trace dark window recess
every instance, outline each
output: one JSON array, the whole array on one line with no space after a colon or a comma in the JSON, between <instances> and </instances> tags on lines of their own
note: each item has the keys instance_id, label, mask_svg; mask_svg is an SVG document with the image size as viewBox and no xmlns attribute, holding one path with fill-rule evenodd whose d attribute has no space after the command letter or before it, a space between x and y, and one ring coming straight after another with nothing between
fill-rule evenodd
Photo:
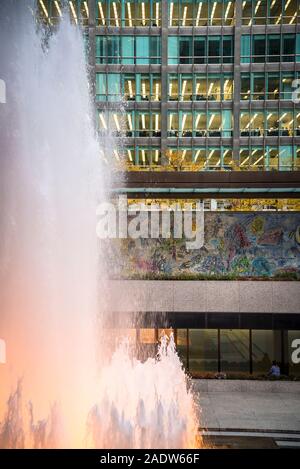
<instances>
[{"instance_id":1,"label":"dark window recess","mask_svg":"<svg viewBox=\"0 0 300 469\"><path fill-rule=\"evenodd\" d=\"M295 39L295 35L290 35L286 36L283 36L283 48L282 52L283 56L283 61L285 62L289 62L294 61L295 47L295 43L296 43Z\"/></svg>"},{"instance_id":2,"label":"dark window recess","mask_svg":"<svg viewBox=\"0 0 300 469\"><path fill-rule=\"evenodd\" d=\"M265 60L265 38L264 36L256 37L254 35L253 42L253 50L254 62L264 62Z\"/></svg>"},{"instance_id":3,"label":"dark window recess","mask_svg":"<svg viewBox=\"0 0 300 469\"><path fill-rule=\"evenodd\" d=\"M181 39L180 37L179 42L179 49L180 59L180 63L185 63L187 64L191 62L191 42L192 38Z\"/></svg>"},{"instance_id":4,"label":"dark window recess","mask_svg":"<svg viewBox=\"0 0 300 469\"><path fill-rule=\"evenodd\" d=\"M208 41L208 58L209 56L208 62L211 63L220 63L220 57L221 53L220 48L220 39L218 38L209 38Z\"/></svg>"},{"instance_id":5,"label":"dark window recess","mask_svg":"<svg viewBox=\"0 0 300 469\"><path fill-rule=\"evenodd\" d=\"M270 36L268 39L268 62L279 62L280 60L280 36L275 36L277 37Z\"/></svg>"},{"instance_id":6,"label":"dark window recess","mask_svg":"<svg viewBox=\"0 0 300 469\"><path fill-rule=\"evenodd\" d=\"M194 44L194 62L197 63L204 63L204 58L206 54L205 47L205 40L203 39L195 39Z\"/></svg>"},{"instance_id":7,"label":"dark window recess","mask_svg":"<svg viewBox=\"0 0 300 469\"><path fill-rule=\"evenodd\" d=\"M233 42L232 38L229 38L223 37L223 63L232 63L233 59L232 60L233 52Z\"/></svg>"}]
</instances>

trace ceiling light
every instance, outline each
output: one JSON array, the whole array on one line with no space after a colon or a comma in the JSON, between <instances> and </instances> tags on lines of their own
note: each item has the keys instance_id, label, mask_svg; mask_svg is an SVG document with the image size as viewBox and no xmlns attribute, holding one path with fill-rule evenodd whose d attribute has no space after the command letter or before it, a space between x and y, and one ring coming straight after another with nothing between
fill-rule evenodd
<instances>
[{"instance_id":1,"label":"ceiling light","mask_svg":"<svg viewBox=\"0 0 300 469\"><path fill-rule=\"evenodd\" d=\"M127 149L128 156L130 161L133 162L132 153L133 152L129 149Z\"/></svg>"},{"instance_id":2,"label":"ceiling light","mask_svg":"<svg viewBox=\"0 0 300 469\"><path fill-rule=\"evenodd\" d=\"M75 22L77 25L78 21L75 9L72 1L69 1L70 8Z\"/></svg>"},{"instance_id":3,"label":"ceiling light","mask_svg":"<svg viewBox=\"0 0 300 469\"><path fill-rule=\"evenodd\" d=\"M128 125L131 132L133 130L132 119L131 115L129 112L127 115Z\"/></svg>"},{"instance_id":4,"label":"ceiling light","mask_svg":"<svg viewBox=\"0 0 300 469\"><path fill-rule=\"evenodd\" d=\"M120 131L120 125L119 123L117 114L113 114L113 116L116 126L117 130Z\"/></svg>"},{"instance_id":5,"label":"ceiling light","mask_svg":"<svg viewBox=\"0 0 300 469\"><path fill-rule=\"evenodd\" d=\"M87 1L84 1L84 5L87 17L89 17L89 11Z\"/></svg>"},{"instance_id":6,"label":"ceiling light","mask_svg":"<svg viewBox=\"0 0 300 469\"><path fill-rule=\"evenodd\" d=\"M131 5L130 2L127 2L127 8L128 14L129 26L131 27L133 26L132 21L131 9Z\"/></svg>"},{"instance_id":7,"label":"ceiling light","mask_svg":"<svg viewBox=\"0 0 300 469\"><path fill-rule=\"evenodd\" d=\"M116 27L119 27L119 22L118 13L117 9L116 2L113 2L113 7L114 15L115 19Z\"/></svg>"},{"instance_id":8,"label":"ceiling light","mask_svg":"<svg viewBox=\"0 0 300 469\"><path fill-rule=\"evenodd\" d=\"M196 20L196 26L199 26L199 22L201 13L202 6L202 2L200 2L198 8Z\"/></svg>"},{"instance_id":9,"label":"ceiling light","mask_svg":"<svg viewBox=\"0 0 300 469\"><path fill-rule=\"evenodd\" d=\"M60 17L62 17L62 12L59 4L57 0L54 1L54 2L57 10Z\"/></svg>"},{"instance_id":10,"label":"ceiling light","mask_svg":"<svg viewBox=\"0 0 300 469\"><path fill-rule=\"evenodd\" d=\"M174 4L172 1L170 4L170 26L172 26L173 18L173 14Z\"/></svg>"},{"instance_id":11,"label":"ceiling light","mask_svg":"<svg viewBox=\"0 0 300 469\"><path fill-rule=\"evenodd\" d=\"M105 18L103 10L102 3L100 2L98 2L98 5L101 18L102 22L102 25L105 25Z\"/></svg>"},{"instance_id":12,"label":"ceiling light","mask_svg":"<svg viewBox=\"0 0 300 469\"><path fill-rule=\"evenodd\" d=\"M99 117L100 119L103 127L106 129L107 129L107 125L103 114L101 113L100 112Z\"/></svg>"},{"instance_id":13,"label":"ceiling light","mask_svg":"<svg viewBox=\"0 0 300 469\"><path fill-rule=\"evenodd\" d=\"M228 4L225 14L225 20L226 22L227 18L231 5L232 2L230 2L232 1L228 2Z\"/></svg>"}]
</instances>

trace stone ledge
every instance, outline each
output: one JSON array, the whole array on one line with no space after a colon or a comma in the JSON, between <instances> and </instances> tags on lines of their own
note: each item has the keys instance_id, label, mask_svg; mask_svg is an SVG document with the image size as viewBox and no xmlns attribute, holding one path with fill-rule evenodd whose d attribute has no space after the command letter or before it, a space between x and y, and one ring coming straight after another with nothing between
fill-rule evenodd
<instances>
[{"instance_id":1,"label":"stone ledge","mask_svg":"<svg viewBox=\"0 0 300 469\"><path fill-rule=\"evenodd\" d=\"M295 394L300 393L300 382L286 381L271 381L249 380L235 380L201 379L193 379L193 389L197 392L250 392L257 393L255 392L280 393L293 393Z\"/></svg>"}]
</instances>

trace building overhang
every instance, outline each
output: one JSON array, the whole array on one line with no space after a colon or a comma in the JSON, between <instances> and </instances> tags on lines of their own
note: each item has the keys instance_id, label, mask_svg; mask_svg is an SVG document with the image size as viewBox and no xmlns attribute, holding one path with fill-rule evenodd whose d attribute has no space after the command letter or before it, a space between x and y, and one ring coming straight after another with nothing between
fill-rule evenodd
<instances>
[{"instance_id":1,"label":"building overhang","mask_svg":"<svg viewBox=\"0 0 300 469\"><path fill-rule=\"evenodd\" d=\"M170 198L207 198L211 197L216 198L300 198L300 171L295 171L291 172L287 171L277 172L259 171L255 172L251 171L247 172L236 171L228 172L190 172L186 171L182 172L160 171L129 171L123 174L119 173L113 188L113 192L118 193L124 193L133 198L149 198L153 197Z\"/></svg>"}]
</instances>

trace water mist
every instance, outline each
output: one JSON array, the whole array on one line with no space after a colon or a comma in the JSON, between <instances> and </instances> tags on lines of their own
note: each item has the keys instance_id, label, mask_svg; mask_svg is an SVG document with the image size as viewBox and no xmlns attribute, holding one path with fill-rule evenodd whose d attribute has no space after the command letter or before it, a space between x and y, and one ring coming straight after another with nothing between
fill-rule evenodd
<instances>
[{"instance_id":1,"label":"water mist","mask_svg":"<svg viewBox=\"0 0 300 469\"><path fill-rule=\"evenodd\" d=\"M8 362L0 367L1 394L0 399L0 447L85 447L114 448L193 447L196 443L197 422L193 394L187 387L187 380L173 342L163 339L157 358L149 358L142 363L134 355L126 342L122 342L109 359L99 336L109 336L109 330L103 330L103 317L109 303L108 272L102 261L103 245L96 235L96 211L98 203L108 198L111 175L101 155L110 160L107 142L96 137L92 101L90 94L83 36L79 28L71 25L68 19L63 19L57 31L46 38L43 31L39 31L33 15L34 1L3 0L0 5L0 78L6 82L8 103L0 105L0 336L6 340Z\"/></svg>"}]
</instances>

